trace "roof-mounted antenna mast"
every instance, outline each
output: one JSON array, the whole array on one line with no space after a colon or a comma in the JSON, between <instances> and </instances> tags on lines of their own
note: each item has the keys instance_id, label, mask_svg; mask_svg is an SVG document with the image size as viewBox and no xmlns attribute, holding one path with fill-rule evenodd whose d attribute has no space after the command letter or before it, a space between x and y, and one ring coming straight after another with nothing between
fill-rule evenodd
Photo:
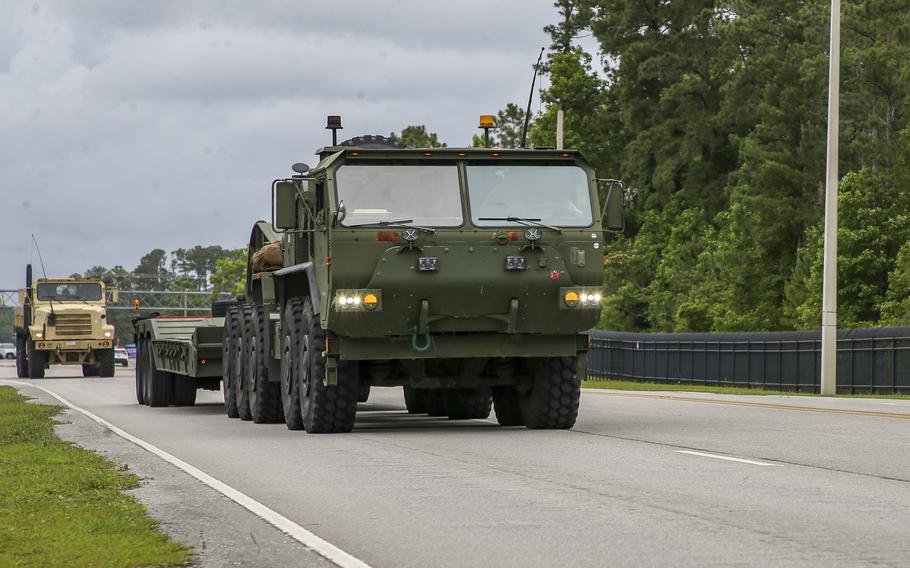
<instances>
[{"instance_id":1,"label":"roof-mounted antenna mast","mask_svg":"<svg viewBox=\"0 0 910 568\"><path fill-rule=\"evenodd\" d=\"M545 48L542 47L537 61L534 67L534 72L527 105L526 112L522 134L520 147L525 149L526 145L527 132L530 118L531 106L535 84L544 52Z\"/></svg>"},{"instance_id":2,"label":"roof-mounted antenna mast","mask_svg":"<svg viewBox=\"0 0 910 568\"><path fill-rule=\"evenodd\" d=\"M45 266L37 240L33 233L32 236L33 245L38 254L42 270L42 273L45 279L47 279L47 276Z\"/></svg>"}]
</instances>

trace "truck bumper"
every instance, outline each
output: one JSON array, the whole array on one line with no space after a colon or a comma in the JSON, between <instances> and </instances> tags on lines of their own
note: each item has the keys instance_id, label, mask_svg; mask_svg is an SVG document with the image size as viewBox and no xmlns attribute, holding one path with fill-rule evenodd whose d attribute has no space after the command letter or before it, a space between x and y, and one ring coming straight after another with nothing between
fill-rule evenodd
<instances>
[{"instance_id":1,"label":"truck bumper","mask_svg":"<svg viewBox=\"0 0 910 568\"><path fill-rule=\"evenodd\" d=\"M378 338L362 338L336 337L329 340L329 355L336 355L342 360L434 359L441 358L521 357L573 356L577 353L587 351L589 337L583 334L558 336L502 334L440 334L428 336L402 336Z\"/></svg>"},{"instance_id":2,"label":"truck bumper","mask_svg":"<svg viewBox=\"0 0 910 568\"><path fill-rule=\"evenodd\" d=\"M36 348L43 350L66 351L80 351L104 349L108 349L112 348L112 342L110 339L100 340L58 340L36 340Z\"/></svg>"}]
</instances>

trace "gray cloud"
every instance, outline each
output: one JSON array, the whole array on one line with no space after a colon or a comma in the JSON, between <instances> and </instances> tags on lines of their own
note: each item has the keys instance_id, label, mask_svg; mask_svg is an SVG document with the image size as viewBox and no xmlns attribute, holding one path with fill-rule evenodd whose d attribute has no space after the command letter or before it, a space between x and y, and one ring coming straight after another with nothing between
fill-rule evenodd
<instances>
[{"instance_id":1,"label":"gray cloud","mask_svg":"<svg viewBox=\"0 0 910 568\"><path fill-rule=\"evenodd\" d=\"M312 152L326 143L325 114L343 114L346 135L390 132L411 124L425 124L451 145L469 143L478 115L524 99L536 50L548 41L541 28L557 17L550 1L374 2L193 2L124 0L33 2L3 1L0 25L0 213L5 239L0 251L0 288L18 287L30 249L30 234L36 232L51 273L68 274L96 264L135 266L140 256L156 246L167 250L197 244L243 245L252 221L268 215L270 179L287 174L291 161L314 162Z\"/></svg>"}]
</instances>

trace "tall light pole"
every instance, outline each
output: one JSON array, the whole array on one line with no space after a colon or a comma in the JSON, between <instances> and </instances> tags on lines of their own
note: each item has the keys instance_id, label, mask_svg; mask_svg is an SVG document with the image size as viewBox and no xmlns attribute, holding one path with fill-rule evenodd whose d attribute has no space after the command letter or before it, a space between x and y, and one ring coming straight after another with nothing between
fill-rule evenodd
<instances>
[{"instance_id":1,"label":"tall light pole","mask_svg":"<svg viewBox=\"0 0 910 568\"><path fill-rule=\"evenodd\" d=\"M838 180L839 88L840 30L840 0L831 0L828 112L825 212L823 293L821 348L821 380L820 391L822 395L836 395L837 359L837 232L838 228L837 205Z\"/></svg>"}]
</instances>

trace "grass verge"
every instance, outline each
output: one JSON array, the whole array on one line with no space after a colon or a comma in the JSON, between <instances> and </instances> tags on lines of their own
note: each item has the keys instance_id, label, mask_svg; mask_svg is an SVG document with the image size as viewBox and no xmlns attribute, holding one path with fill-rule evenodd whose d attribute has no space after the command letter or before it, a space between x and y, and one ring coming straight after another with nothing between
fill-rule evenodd
<instances>
[{"instance_id":1,"label":"grass verge","mask_svg":"<svg viewBox=\"0 0 910 568\"><path fill-rule=\"evenodd\" d=\"M821 395L810 393L768 390L756 388L696 385L643 382L615 380L597 380L587 379L582 382L582 387L589 388L640 391L656 391L689 392L741 395L807 396L816 397ZM887 395L859 394L839 394L838 397L857 398L871 398L904 399L910 400L910 395L897 394Z\"/></svg>"},{"instance_id":2,"label":"grass verge","mask_svg":"<svg viewBox=\"0 0 910 568\"><path fill-rule=\"evenodd\" d=\"M53 432L54 416L61 410L59 406L30 404L11 387L0 387L0 566L31 567L65 566L84 567L180 566L186 564L191 556L188 548L172 541L157 529L157 522L148 517L146 509L135 497L124 494L123 490L137 487L140 481L135 475L118 470L113 462L95 453L61 440Z\"/></svg>"}]
</instances>

